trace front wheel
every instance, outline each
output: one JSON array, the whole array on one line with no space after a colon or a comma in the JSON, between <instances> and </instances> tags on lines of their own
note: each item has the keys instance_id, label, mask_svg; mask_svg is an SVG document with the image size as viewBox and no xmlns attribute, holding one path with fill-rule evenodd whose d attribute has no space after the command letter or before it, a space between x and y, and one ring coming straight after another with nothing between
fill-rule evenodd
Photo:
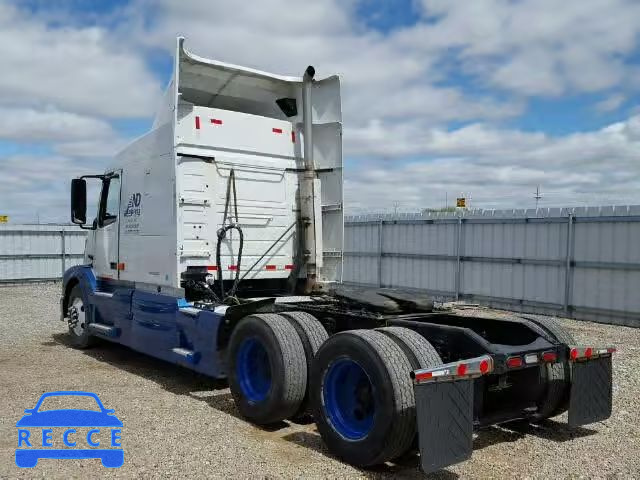
<instances>
[{"instance_id":1,"label":"front wheel","mask_svg":"<svg viewBox=\"0 0 640 480\"><path fill-rule=\"evenodd\" d=\"M67 312L68 332L71 343L75 348L84 349L90 347L94 340L89 334L88 325L89 321L88 308L85 304L82 291L78 284L72 290L69 296L68 303L69 306Z\"/></svg>"}]
</instances>

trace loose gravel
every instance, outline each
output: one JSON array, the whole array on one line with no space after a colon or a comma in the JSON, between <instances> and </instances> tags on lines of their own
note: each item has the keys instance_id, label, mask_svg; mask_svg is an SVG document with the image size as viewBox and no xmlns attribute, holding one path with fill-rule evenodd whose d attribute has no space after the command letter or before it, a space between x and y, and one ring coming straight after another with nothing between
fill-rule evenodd
<instances>
[{"instance_id":1,"label":"loose gravel","mask_svg":"<svg viewBox=\"0 0 640 480\"><path fill-rule=\"evenodd\" d=\"M59 283L0 287L0 472L0 478L32 477L41 478L120 477L157 478L162 477L271 478L427 478L418 470L418 456L408 456L397 464L362 470L346 465L330 455L312 424L283 423L267 429L257 427L241 419L226 386L186 370L153 359L116 345L103 343L87 351L73 350L65 340L65 324L59 321ZM561 323L580 341L616 345L619 351L614 357L614 414L609 420L574 430L567 429L564 416L544 422L540 427L489 428L478 432L474 440L474 453L471 460L436 473L430 478L640 478L640 329L635 329L562 319ZM16 422L43 392L53 390L84 390L96 392L108 408L114 408L123 425L124 467L117 469L105 469L98 460L40 460L35 469L18 469L14 463L14 450L17 444Z\"/></svg>"}]
</instances>

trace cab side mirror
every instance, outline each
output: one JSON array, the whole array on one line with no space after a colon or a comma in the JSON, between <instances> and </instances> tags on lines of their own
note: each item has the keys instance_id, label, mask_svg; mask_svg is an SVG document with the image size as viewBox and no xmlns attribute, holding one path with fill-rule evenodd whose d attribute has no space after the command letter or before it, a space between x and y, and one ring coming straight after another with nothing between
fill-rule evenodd
<instances>
[{"instance_id":1,"label":"cab side mirror","mask_svg":"<svg viewBox=\"0 0 640 480\"><path fill-rule=\"evenodd\" d=\"M86 180L82 178L75 179L72 179L71 186L71 222L78 225L82 225L86 224L86 211L87 207L86 196Z\"/></svg>"}]
</instances>

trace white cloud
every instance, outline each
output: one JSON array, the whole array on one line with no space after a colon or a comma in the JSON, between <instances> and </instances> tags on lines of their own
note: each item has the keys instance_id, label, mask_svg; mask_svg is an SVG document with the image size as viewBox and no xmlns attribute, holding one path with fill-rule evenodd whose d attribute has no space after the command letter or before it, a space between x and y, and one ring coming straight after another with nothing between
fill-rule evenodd
<instances>
[{"instance_id":1,"label":"white cloud","mask_svg":"<svg viewBox=\"0 0 640 480\"><path fill-rule=\"evenodd\" d=\"M129 140L119 137L114 137L109 139L96 139L75 141L58 143L54 145L53 150L58 154L73 157L95 157L100 158L111 157L118 153L121 149L125 147Z\"/></svg>"},{"instance_id":2,"label":"white cloud","mask_svg":"<svg viewBox=\"0 0 640 480\"><path fill-rule=\"evenodd\" d=\"M77 140L115 137L115 133L108 122L96 118L60 111L55 109L37 110L30 108L8 108L0 106L0 138L22 142L31 142Z\"/></svg>"},{"instance_id":3,"label":"white cloud","mask_svg":"<svg viewBox=\"0 0 640 480\"><path fill-rule=\"evenodd\" d=\"M69 197L70 179L80 175L105 171L105 160L97 160L89 162L74 160L67 157L56 155L42 157L34 155L11 155L9 156L0 156L0 191L2 195L2 214L9 214L11 223L26 222L34 222L37 216L44 222L68 222L69 216ZM95 205L97 196L90 197L91 209Z\"/></svg>"},{"instance_id":4,"label":"white cloud","mask_svg":"<svg viewBox=\"0 0 640 480\"><path fill-rule=\"evenodd\" d=\"M160 93L160 85L157 79L150 73L140 52L132 51L126 39L111 37L105 29L98 27L48 26L46 20L5 3L0 5L0 57L2 61L2 72L0 76L0 103L40 108L44 104L52 105L61 110L97 116L116 117L137 117L150 116Z\"/></svg>"},{"instance_id":5,"label":"white cloud","mask_svg":"<svg viewBox=\"0 0 640 480\"><path fill-rule=\"evenodd\" d=\"M615 93L596 103L595 108L597 111L605 113L617 110L626 100L626 96L619 93Z\"/></svg>"},{"instance_id":6,"label":"white cloud","mask_svg":"<svg viewBox=\"0 0 640 480\"><path fill-rule=\"evenodd\" d=\"M376 152L366 146L383 144L386 149L376 157L385 159L395 155L425 156L423 161L371 161L369 168L347 169L345 190L348 209L353 212L387 210L398 200L404 209L415 211L423 207L441 207L446 193L451 201L460 191L472 196L474 206L488 208L503 207L531 207L536 185L542 185L543 205L564 206L637 202L640 183L640 115L593 132L578 133L557 138L538 133L529 133L477 124L451 131L433 130L420 135L409 128L390 131L370 127L351 148L366 158L372 158Z\"/></svg>"},{"instance_id":7,"label":"white cloud","mask_svg":"<svg viewBox=\"0 0 640 480\"><path fill-rule=\"evenodd\" d=\"M400 34L405 44L420 46L427 52L440 51L444 57L457 59L466 70L476 75L478 79L494 86L526 95L556 96L564 93L591 92L626 83L626 78L634 67L624 63L624 58L634 52L640 32L640 3L633 0L565 0L560 3L555 0L475 0L471 2L453 2L446 0L422 0L424 14L431 22L418 28L410 28Z\"/></svg>"}]
</instances>

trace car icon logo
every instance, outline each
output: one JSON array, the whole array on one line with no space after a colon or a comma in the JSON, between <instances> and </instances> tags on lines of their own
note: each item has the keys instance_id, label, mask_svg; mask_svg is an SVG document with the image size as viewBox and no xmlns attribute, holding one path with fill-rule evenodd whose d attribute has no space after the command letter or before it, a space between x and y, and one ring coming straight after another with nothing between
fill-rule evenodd
<instances>
[{"instance_id":1,"label":"car icon logo","mask_svg":"<svg viewBox=\"0 0 640 480\"><path fill-rule=\"evenodd\" d=\"M15 424L18 429L18 446L15 452L15 463L20 468L32 468L36 466L39 459L84 459L99 458L105 468L116 468L122 466L124 459L123 450L121 445L122 423L114 414L114 410L105 408L96 393L80 391L57 391L44 393L33 408L25 410L25 415ZM81 409L75 408L46 410L42 409L43 402L52 397L70 397L74 399L85 397L96 402L97 409ZM65 398L57 398L57 403L64 402Z\"/></svg>"}]
</instances>

